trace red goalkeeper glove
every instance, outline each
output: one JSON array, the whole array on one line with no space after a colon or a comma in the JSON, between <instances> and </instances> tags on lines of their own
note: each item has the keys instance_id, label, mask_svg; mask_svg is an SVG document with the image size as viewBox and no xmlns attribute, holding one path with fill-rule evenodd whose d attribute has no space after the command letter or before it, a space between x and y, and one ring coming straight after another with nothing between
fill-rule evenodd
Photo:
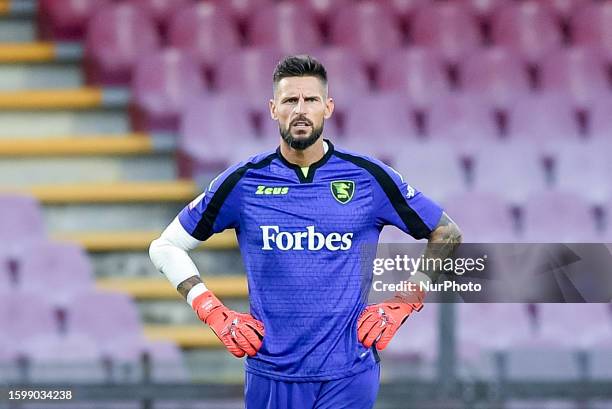
<instances>
[{"instance_id":1,"label":"red goalkeeper glove","mask_svg":"<svg viewBox=\"0 0 612 409\"><path fill-rule=\"evenodd\" d=\"M420 311L423 306L424 293L419 291L407 294L404 293L384 302L368 306L362 313L358 320L358 339L365 347L370 348L375 342L377 350L383 350L388 344L399 328L410 315L414 311Z\"/></svg>"},{"instance_id":2,"label":"red goalkeeper glove","mask_svg":"<svg viewBox=\"0 0 612 409\"><path fill-rule=\"evenodd\" d=\"M207 291L193 299L192 307L200 320L209 325L213 331L225 346L230 353L239 358L245 355L254 356L262 345L262 340L265 333L263 324L248 314L239 313L231 310L221 303L219 299L213 295L211 291Z\"/></svg>"}]
</instances>

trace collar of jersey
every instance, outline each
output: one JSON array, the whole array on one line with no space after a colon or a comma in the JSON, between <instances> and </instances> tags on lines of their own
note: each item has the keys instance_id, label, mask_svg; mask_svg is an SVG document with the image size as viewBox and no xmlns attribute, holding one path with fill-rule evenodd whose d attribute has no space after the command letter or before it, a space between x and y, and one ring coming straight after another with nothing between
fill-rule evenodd
<instances>
[{"instance_id":1,"label":"collar of jersey","mask_svg":"<svg viewBox=\"0 0 612 409\"><path fill-rule=\"evenodd\" d=\"M282 156L280 149L280 147L277 148L276 153L281 162L286 166L294 170L301 184L302 183L309 183L313 181L316 169L324 165L329 159L332 155L334 150L334 145L327 139L323 139L328 145L328 150L321 159L314 163L309 166L307 177L303 174L300 166L292 163Z\"/></svg>"}]
</instances>

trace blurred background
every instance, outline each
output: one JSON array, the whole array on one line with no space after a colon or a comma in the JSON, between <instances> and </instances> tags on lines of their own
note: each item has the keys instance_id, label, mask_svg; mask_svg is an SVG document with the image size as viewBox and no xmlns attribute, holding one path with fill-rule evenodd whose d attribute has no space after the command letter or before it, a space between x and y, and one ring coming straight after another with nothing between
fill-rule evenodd
<instances>
[{"instance_id":1,"label":"blurred background","mask_svg":"<svg viewBox=\"0 0 612 409\"><path fill-rule=\"evenodd\" d=\"M71 384L79 403L15 404L0 396L0 408L242 408L243 363L226 352L148 259L148 246L186 203L196 197L220 170L257 152L276 148L279 129L267 114L274 66L284 54L311 53L325 64L336 112L323 133L338 146L377 156L397 169L408 182L445 206L470 242L612 242L612 1L578 0L363 0L210 0L0 0L0 390L15 385ZM377 408L612 408L612 311L609 304L431 304L408 321L383 356L383 381ZM216 236L192 254L208 286L232 308L248 310L246 281L233 230ZM395 229L383 230L383 241L406 241Z\"/></svg>"}]
</instances>

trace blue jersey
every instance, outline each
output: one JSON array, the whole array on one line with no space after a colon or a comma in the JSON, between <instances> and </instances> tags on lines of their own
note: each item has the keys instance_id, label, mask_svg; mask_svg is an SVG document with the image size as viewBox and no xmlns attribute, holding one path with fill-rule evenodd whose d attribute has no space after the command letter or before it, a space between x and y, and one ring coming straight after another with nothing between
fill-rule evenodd
<instances>
[{"instance_id":1,"label":"blue jersey","mask_svg":"<svg viewBox=\"0 0 612 409\"><path fill-rule=\"evenodd\" d=\"M417 239L427 238L439 221L443 209L406 183L398 173L380 161L339 149L327 141L329 147L323 158L309 167L307 175L300 168L283 158L279 149L253 157L228 169L213 181L205 192L179 214L181 225L195 238L202 241L228 228L235 228L248 280L250 313L264 324L266 333L261 347L256 356L247 358L246 371L283 381L322 381L343 378L366 370L375 365L377 356L358 341L356 324L359 315L365 307L372 278L371 271L362 269L363 257L362 244L375 244L384 225L394 225Z\"/></svg>"}]
</instances>

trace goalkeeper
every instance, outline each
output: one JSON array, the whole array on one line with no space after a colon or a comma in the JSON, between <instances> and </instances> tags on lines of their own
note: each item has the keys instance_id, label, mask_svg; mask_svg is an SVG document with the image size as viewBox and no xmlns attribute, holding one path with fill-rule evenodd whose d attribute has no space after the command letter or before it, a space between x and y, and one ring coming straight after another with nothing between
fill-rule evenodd
<instances>
[{"instance_id":1,"label":"goalkeeper","mask_svg":"<svg viewBox=\"0 0 612 409\"><path fill-rule=\"evenodd\" d=\"M398 173L378 160L337 148L328 140L322 138L324 121L332 116L335 102L328 96L326 70L316 59L308 56L290 56L278 63L273 76L273 98L269 103L271 117L279 123L280 145L276 150L260 154L229 168L212 181L204 193L183 209L150 248L151 260L186 299L199 318L213 330L231 354L237 357L245 357L245 400L247 408L352 408L372 408L378 393L380 373L377 351L384 349L407 317L423 307L423 293L398 294L383 303L367 306L367 292L373 276L362 277L360 246L367 243L375 244L383 227L392 224L417 239L429 239L426 257L447 257L462 240L458 228L439 206L407 184ZM235 229L246 271L249 290L250 314L231 311L201 281L199 272L187 253L212 235L229 228ZM436 272L419 272L413 279L436 281Z\"/></svg>"}]
</instances>

